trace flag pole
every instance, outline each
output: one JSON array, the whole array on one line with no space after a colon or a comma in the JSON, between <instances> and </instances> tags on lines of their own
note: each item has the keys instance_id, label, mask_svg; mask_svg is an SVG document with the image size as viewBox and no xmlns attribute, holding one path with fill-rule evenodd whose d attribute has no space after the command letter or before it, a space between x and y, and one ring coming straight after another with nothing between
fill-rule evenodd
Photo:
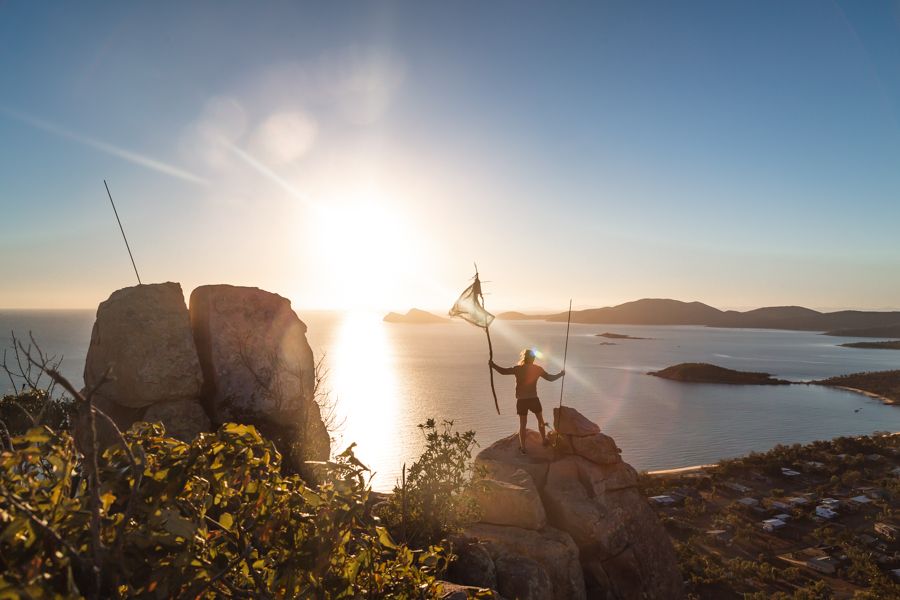
<instances>
[{"instance_id":1,"label":"flag pole","mask_svg":"<svg viewBox=\"0 0 900 600\"><path fill-rule=\"evenodd\" d=\"M491 387L496 410L498 415L500 414L498 401L496 393L492 366L489 362L489 371ZM485 328L486 335L489 348L489 360L492 364L493 358L493 352L491 339L489 331L489 323L486 323ZM476 274L475 278L478 283L478 289L481 300L482 308L484 308L484 296L481 290L479 275L476 263Z\"/></svg>"},{"instance_id":2,"label":"flag pole","mask_svg":"<svg viewBox=\"0 0 900 600\"><path fill-rule=\"evenodd\" d=\"M564 354L563 371L565 371L567 356L567 349L568 345L571 316L572 300L570 299L568 314L565 345ZM562 405L563 396L565 377L565 373L562 379L560 391L559 407L561 411ZM560 417L561 420L561 414Z\"/></svg>"}]
</instances>

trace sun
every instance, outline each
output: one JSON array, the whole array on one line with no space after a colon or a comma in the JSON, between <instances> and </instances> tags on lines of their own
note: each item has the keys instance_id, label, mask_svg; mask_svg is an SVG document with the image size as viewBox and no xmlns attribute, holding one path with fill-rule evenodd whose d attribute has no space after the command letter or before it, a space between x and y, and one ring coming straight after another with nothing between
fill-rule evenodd
<instances>
[{"instance_id":1,"label":"sun","mask_svg":"<svg viewBox=\"0 0 900 600\"><path fill-rule=\"evenodd\" d=\"M315 214L316 252L325 267L334 300L334 308L353 309L387 308L403 302L406 290L421 262L421 246L414 226L400 209L383 195L371 192L320 205Z\"/></svg>"}]
</instances>

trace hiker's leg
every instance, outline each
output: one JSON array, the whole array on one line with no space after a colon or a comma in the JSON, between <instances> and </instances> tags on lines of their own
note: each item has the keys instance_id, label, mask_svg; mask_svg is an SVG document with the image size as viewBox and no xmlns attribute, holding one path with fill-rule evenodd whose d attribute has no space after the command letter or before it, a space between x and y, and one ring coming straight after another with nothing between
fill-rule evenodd
<instances>
[{"instance_id":1,"label":"hiker's leg","mask_svg":"<svg viewBox=\"0 0 900 600\"><path fill-rule=\"evenodd\" d=\"M544 420L542 416L542 411L535 412L538 422L539 429L542 440L546 445L547 440Z\"/></svg>"},{"instance_id":2,"label":"hiker's leg","mask_svg":"<svg viewBox=\"0 0 900 600\"><path fill-rule=\"evenodd\" d=\"M520 414L519 417L520 424L519 431L519 436L520 448L525 449L525 439L527 419L527 412L524 414Z\"/></svg>"}]
</instances>

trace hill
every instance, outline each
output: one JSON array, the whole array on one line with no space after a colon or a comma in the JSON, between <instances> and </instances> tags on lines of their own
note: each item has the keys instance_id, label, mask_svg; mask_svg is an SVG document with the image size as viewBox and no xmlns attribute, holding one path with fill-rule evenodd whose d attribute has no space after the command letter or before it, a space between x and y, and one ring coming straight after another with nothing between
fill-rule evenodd
<instances>
[{"instance_id":1,"label":"hill","mask_svg":"<svg viewBox=\"0 0 900 600\"><path fill-rule=\"evenodd\" d=\"M642 299L610 307L586 309L572 312L572 322L586 324L677 325L695 325L715 327L799 330L828 332L833 335L868 337L900 337L900 312L858 311L849 310L826 313L799 306L766 307L743 312L734 310L724 311L697 301L690 302L668 299ZM535 315L527 318L541 318L553 322L565 322L568 317L567 311L540 317Z\"/></svg>"},{"instance_id":2,"label":"hill","mask_svg":"<svg viewBox=\"0 0 900 600\"><path fill-rule=\"evenodd\" d=\"M676 381L694 383L746 384L757 385L782 385L792 383L784 380L773 379L769 373L738 371L706 363L683 363L662 370L648 373L648 374L662 378Z\"/></svg>"},{"instance_id":3,"label":"hill","mask_svg":"<svg viewBox=\"0 0 900 600\"><path fill-rule=\"evenodd\" d=\"M900 337L900 322L890 325L876 326L864 328L852 328L838 329L831 331L826 331L825 335L847 337L863 337L886 338L895 338Z\"/></svg>"},{"instance_id":4,"label":"hill","mask_svg":"<svg viewBox=\"0 0 900 600\"><path fill-rule=\"evenodd\" d=\"M502 320L545 320L547 315L541 315L527 314L516 311L507 311L496 315L496 318Z\"/></svg>"},{"instance_id":5,"label":"hill","mask_svg":"<svg viewBox=\"0 0 900 600\"><path fill-rule=\"evenodd\" d=\"M717 322L723 313L717 309L699 302L685 302L668 299L643 299L611 307L572 311L572 323L607 324L687 325L707 325ZM566 322L568 315L567 311L558 314L547 316L545 320Z\"/></svg>"},{"instance_id":6,"label":"hill","mask_svg":"<svg viewBox=\"0 0 900 600\"><path fill-rule=\"evenodd\" d=\"M386 315L383 320L390 323L419 324L424 324L445 323L450 322L448 318L441 317L420 309L412 308L404 315L398 313L392 312Z\"/></svg>"}]
</instances>

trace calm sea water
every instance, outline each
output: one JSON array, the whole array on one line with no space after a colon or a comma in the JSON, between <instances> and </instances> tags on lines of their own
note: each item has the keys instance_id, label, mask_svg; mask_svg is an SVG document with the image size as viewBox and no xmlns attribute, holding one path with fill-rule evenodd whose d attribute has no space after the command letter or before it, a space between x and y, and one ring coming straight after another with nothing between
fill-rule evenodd
<instances>
[{"instance_id":1,"label":"calm sea water","mask_svg":"<svg viewBox=\"0 0 900 600\"><path fill-rule=\"evenodd\" d=\"M736 386L676 383L649 376L645 372L684 362L709 362L740 370L765 371L787 379L803 381L852 372L900 368L900 351L840 348L836 345L850 340L803 332L643 326L571 325L564 403L580 410L616 439L625 459L639 469L661 469L715 461L782 444L883 430L900 431L900 406L889 406L854 393L813 386ZM302 313L314 351L324 357L329 371L325 386L334 404L339 448L357 442L357 454L375 470L374 485L379 489L391 488L404 462L412 462L422 448L422 436L416 425L428 418L453 419L458 429L475 429L483 446L517 430L513 378L494 374L502 414L496 415L491 397L484 332L465 323L430 325L384 324L379 314ZM93 319L93 311L0 311L0 331L33 332L45 351L64 356L63 372L79 383ZM560 368L565 340L565 324L526 321L496 322L491 329L497 363L512 365L523 347L536 346L543 354L542 362L550 372ZM547 417L559 400L560 383L540 382L539 389ZM594 336L606 330L649 339L642 340L608 340Z\"/></svg>"}]
</instances>

